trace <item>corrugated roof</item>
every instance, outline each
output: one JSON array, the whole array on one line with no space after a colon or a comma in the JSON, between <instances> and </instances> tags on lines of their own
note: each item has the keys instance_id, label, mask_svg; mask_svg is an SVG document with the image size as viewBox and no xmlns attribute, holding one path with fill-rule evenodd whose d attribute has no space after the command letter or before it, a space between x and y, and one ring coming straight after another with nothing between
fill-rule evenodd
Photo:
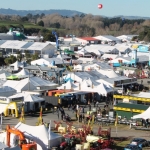
<instances>
[{"instance_id":1,"label":"corrugated roof","mask_svg":"<svg viewBox=\"0 0 150 150\"><path fill-rule=\"evenodd\" d=\"M4 44L7 40L0 40L0 45Z\"/></svg>"},{"instance_id":2,"label":"corrugated roof","mask_svg":"<svg viewBox=\"0 0 150 150\"><path fill-rule=\"evenodd\" d=\"M26 49L31 50L41 50L45 48L47 46L52 44L47 43L35 42L34 43Z\"/></svg>"},{"instance_id":3,"label":"corrugated roof","mask_svg":"<svg viewBox=\"0 0 150 150\"><path fill-rule=\"evenodd\" d=\"M19 49L28 42L22 41L13 41L9 40L5 42L1 45L1 48L6 48Z\"/></svg>"},{"instance_id":4,"label":"corrugated roof","mask_svg":"<svg viewBox=\"0 0 150 150\"><path fill-rule=\"evenodd\" d=\"M20 48L25 49L31 46L34 42L29 42L27 43Z\"/></svg>"}]
</instances>

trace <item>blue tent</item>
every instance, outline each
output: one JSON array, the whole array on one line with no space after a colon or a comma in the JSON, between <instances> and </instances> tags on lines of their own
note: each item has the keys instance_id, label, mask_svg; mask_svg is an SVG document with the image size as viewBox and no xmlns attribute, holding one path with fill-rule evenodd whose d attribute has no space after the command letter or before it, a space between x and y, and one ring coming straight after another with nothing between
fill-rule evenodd
<instances>
[{"instance_id":1,"label":"blue tent","mask_svg":"<svg viewBox=\"0 0 150 150\"><path fill-rule=\"evenodd\" d=\"M68 78L63 80L66 82L71 81L71 82L75 81L70 78Z\"/></svg>"}]
</instances>

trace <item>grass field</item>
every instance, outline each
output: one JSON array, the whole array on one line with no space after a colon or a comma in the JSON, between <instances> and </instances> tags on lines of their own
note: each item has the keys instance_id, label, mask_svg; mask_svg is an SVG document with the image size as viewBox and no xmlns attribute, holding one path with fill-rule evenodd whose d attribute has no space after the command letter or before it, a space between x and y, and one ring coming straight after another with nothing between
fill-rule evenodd
<instances>
[{"instance_id":1,"label":"grass field","mask_svg":"<svg viewBox=\"0 0 150 150\"><path fill-rule=\"evenodd\" d=\"M42 27L32 23L27 22L15 21L0 21L0 26L6 26L7 27L11 25L16 26L21 24L26 28L30 27L39 28L44 28Z\"/></svg>"},{"instance_id":2,"label":"grass field","mask_svg":"<svg viewBox=\"0 0 150 150\"><path fill-rule=\"evenodd\" d=\"M24 28L34 28L41 29L46 28L41 26L40 26L36 24L27 22L15 21L0 21L0 26L4 26L9 27L11 25L16 26L20 25L20 24L24 26ZM64 29L59 29L51 28L47 28L45 29L52 30L66 30Z\"/></svg>"}]
</instances>

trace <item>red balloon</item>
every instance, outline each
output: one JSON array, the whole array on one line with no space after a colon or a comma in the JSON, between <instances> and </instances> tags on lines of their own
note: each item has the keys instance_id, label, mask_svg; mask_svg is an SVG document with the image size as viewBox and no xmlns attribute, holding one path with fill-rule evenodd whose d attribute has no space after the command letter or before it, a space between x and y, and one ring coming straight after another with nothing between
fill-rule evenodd
<instances>
[{"instance_id":1,"label":"red balloon","mask_svg":"<svg viewBox=\"0 0 150 150\"><path fill-rule=\"evenodd\" d=\"M100 9L104 6L102 4L98 4L98 8Z\"/></svg>"}]
</instances>

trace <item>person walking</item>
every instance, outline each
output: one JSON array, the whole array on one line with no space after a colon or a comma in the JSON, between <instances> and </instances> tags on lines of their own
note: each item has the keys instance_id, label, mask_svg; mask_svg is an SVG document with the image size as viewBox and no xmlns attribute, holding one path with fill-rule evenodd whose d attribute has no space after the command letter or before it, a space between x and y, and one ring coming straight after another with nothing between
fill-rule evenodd
<instances>
[{"instance_id":1,"label":"person walking","mask_svg":"<svg viewBox=\"0 0 150 150\"><path fill-rule=\"evenodd\" d=\"M88 101L89 111L91 111L91 106L90 101Z\"/></svg>"},{"instance_id":2,"label":"person walking","mask_svg":"<svg viewBox=\"0 0 150 150\"><path fill-rule=\"evenodd\" d=\"M57 107L57 116L59 120L59 109Z\"/></svg>"}]
</instances>

